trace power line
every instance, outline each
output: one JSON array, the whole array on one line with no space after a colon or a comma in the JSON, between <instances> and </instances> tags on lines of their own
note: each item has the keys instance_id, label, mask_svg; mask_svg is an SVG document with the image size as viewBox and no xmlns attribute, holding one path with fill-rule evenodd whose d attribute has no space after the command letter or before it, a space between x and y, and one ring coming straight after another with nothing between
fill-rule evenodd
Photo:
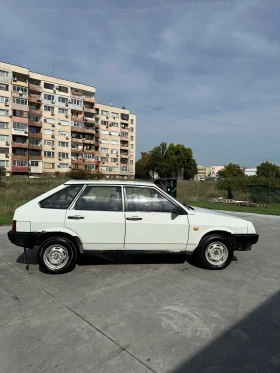
<instances>
[{"instance_id":1,"label":"power line","mask_svg":"<svg viewBox=\"0 0 280 373\"><path fill-rule=\"evenodd\" d=\"M193 119L202 121L215 124L222 125L231 126L240 128L244 128L258 131L274 133L279 133L280 135L280 131L275 130L271 129L267 129L256 127L249 126L245 125L240 125L232 123L216 121L205 118L202 118L194 116L188 114L184 114L170 111L164 109L153 107L149 105L126 99L122 97L112 94L100 89L98 89L100 92L106 94L111 95L117 98L131 103L137 105L151 109L156 111L160 111L171 115L174 115L182 117L188 117Z\"/></svg>"}]
</instances>

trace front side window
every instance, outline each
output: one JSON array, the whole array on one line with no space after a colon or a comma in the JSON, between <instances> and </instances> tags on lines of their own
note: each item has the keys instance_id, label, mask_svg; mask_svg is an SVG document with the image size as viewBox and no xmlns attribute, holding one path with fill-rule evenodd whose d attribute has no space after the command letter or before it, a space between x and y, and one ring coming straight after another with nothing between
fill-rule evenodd
<instances>
[{"instance_id":1,"label":"front side window","mask_svg":"<svg viewBox=\"0 0 280 373\"><path fill-rule=\"evenodd\" d=\"M167 199L156 190L152 188L127 187L126 187L126 211L131 212L135 211L142 212L160 212L171 213L174 209L175 206Z\"/></svg>"},{"instance_id":2,"label":"front side window","mask_svg":"<svg viewBox=\"0 0 280 373\"><path fill-rule=\"evenodd\" d=\"M122 211L122 192L120 186L88 186L84 191L77 202L75 206L75 210L105 211Z\"/></svg>"},{"instance_id":3,"label":"front side window","mask_svg":"<svg viewBox=\"0 0 280 373\"><path fill-rule=\"evenodd\" d=\"M80 185L77 185L73 186L68 186L62 190L61 190L46 198L38 204L41 208L56 209L65 209L69 208L70 205L80 190L82 186Z\"/></svg>"}]
</instances>

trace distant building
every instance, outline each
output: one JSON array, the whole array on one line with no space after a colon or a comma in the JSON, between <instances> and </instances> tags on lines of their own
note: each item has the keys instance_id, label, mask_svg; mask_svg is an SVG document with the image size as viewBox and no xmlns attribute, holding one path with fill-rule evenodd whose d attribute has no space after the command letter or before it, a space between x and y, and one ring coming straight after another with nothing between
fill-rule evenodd
<instances>
[{"instance_id":1,"label":"distant building","mask_svg":"<svg viewBox=\"0 0 280 373\"><path fill-rule=\"evenodd\" d=\"M212 178L216 178L218 176L218 172L222 170L223 168L224 170L224 166L211 166L211 170L210 177Z\"/></svg>"},{"instance_id":2,"label":"distant building","mask_svg":"<svg viewBox=\"0 0 280 373\"><path fill-rule=\"evenodd\" d=\"M244 171L245 175L248 176L256 176L257 174L257 168L246 168Z\"/></svg>"},{"instance_id":3,"label":"distant building","mask_svg":"<svg viewBox=\"0 0 280 373\"><path fill-rule=\"evenodd\" d=\"M207 167L199 165L197 167L198 173L195 175L194 180L200 181L198 180L204 180L209 177L211 171L211 167Z\"/></svg>"}]
</instances>

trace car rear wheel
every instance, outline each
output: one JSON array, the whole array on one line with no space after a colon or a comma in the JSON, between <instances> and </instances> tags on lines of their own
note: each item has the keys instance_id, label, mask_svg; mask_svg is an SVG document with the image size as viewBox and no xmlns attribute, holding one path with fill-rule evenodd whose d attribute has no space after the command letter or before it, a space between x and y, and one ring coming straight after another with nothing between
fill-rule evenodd
<instances>
[{"instance_id":1,"label":"car rear wheel","mask_svg":"<svg viewBox=\"0 0 280 373\"><path fill-rule=\"evenodd\" d=\"M225 268L231 263L233 256L233 251L232 246L230 241L227 237L220 235L213 235L211 236L207 236L202 239L196 251L196 256L198 260L200 265L204 268L216 270L220 270Z\"/></svg>"},{"instance_id":2,"label":"car rear wheel","mask_svg":"<svg viewBox=\"0 0 280 373\"><path fill-rule=\"evenodd\" d=\"M64 273L69 271L74 268L76 262L77 256L77 252L75 247L73 243L69 239L62 237L53 237L43 242L38 251L37 258L38 263L41 269L45 272L56 274Z\"/></svg>"}]
</instances>

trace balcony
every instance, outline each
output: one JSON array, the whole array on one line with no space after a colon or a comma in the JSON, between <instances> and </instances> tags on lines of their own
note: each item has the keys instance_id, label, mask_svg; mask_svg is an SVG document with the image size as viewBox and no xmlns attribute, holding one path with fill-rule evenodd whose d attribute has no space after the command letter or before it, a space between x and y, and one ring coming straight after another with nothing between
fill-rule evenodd
<instances>
[{"instance_id":1,"label":"balcony","mask_svg":"<svg viewBox=\"0 0 280 373\"><path fill-rule=\"evenodd\" d=\"M95 140L93 139L88 139L84 138L83 142L86 144L91 144L95 143Z\"/></svg>"},{"instance_id":2,"label":"balcony","mask_svg":"<svg viewBox=\"0 0 280 373\"><path fill-rule=\"evenodd\" d=\"M12 173L28 173L29 171L29 170L28 166L12 166Z\"/></svg>"},{"instance_id":3,"label":"balcony","mask_svg":"<svg viewBox=\"0 0 280 373\"><path fill-rule=\"evenodd\" d=\"M24 160L28 161L28 155L26 154L18 155L20 154L12 154L12 159L15 160Z\"/></svg>"},{"instance_id":4,"label":"balcony","mask_svg":"<svg viewBox=\"0 0 280 373\"><path fill-rule=\"evenodd\" d=\"M23 136L28 136L28 132L26 127L26 130L24 130L16 129L12 128L12 135Z\"/></svg>"},{"instance_id":5,"label":"balcony","mask_svg":"<svg viewBox=\"0 0 280 373\"><path fill-rule=\"evenodd\" d=\"M29 90L30 92L34 92L41 93L42 91L42 87L37 85L29 84Z\"/></svg>"},{"instance_id":6,"label":"balcony","mask_svg":"<svg viewBox=\"0 0 280 373\"><path fill-rule=\"evenodd\" d=\"M72 115L71 116L71 121L79 122L83 122L83 116L81 115L76 116Z\"/></svg>"},{"instance_id":7,"label":"balcony","mask_svg":"<svg viewBox=\"0 0 280 373\"><path fill-rule=\"evenodd\" d=\"M74 96L82 96L82 91L81 91L77 89L71 89L71 94Z\"/></svg>"},{"instance_id":8,"label":"balcony","mask_svg":"<svg viewBox=\"0 0 280 373\"><path fill-rule=\"evenodd\" d=\"M42 139L42 133L35 133L29 132L28 135L30 138L38 139Z\"/></svg>"},{"instance_id":9,"label":"balcony","mask_svg":"<svg viewBox=\"0 0 280 373\"><path fill-rule=\"evenodd\" d=\"M84 163L87 164L95 164L96 160L95 162L95 159L84 159Z\"/></svg>"},{"instance_id":10,"label":"balcony","mask_svg":"<svg viewBox=\"0 0 280 373\"><path fill-rule=\"evenodd\" d=\"M29 109L28 105L21 104L17 104L12 102L11 106L12 110L17 110L27 112L29 111Z\"/></svg>"},{"instance_id":11,"label":"balcony","mask_svg":"<svg viewBox=\"0 0 280 373\"><path fill-rule=\"evenodd\" d=\"M41 116L42 114L42 109L37 109L30 107L29 108L29 114L37 115Z\"/></svg>"},{"instance_id":12,"label":"balcony","mask_svg":"<svg viewBox=\"0 0 280 373\"><path fill-rule=\"evenodd\" d=\"M120 173L121 177L123 175L127 175L128 173L128 169L126 168L121 168Z\"/></svg>"},{"instance_id":13,"label":"balcony","mask_svg":"<svg viewBox=\"0 0 280 373\"><path fill-rule=\"evenodd\" d=\"M40 102L41 98L41 97L40 95L36 95L32 94L30 95L29 96L29 103L35 103L35 104L39 102Z\"/></svg>"},{"instance_id":14,"label":"balcony","mask_svg":"<svg viewBox=\"0 0 280 373\"><path fill-rule=\"evenodd\" d=\"M35 160L42 160L42 155L39 156L39 155L34 156L36 155L29 155L29 159L30 161Z\"/></svg>"},{"instance_id":15,"label":"balcony","mask_svg":"<svg viewBox=\"0 0 280 373\"><path fill-rule=\"evenodd\" d=\"M42 151L42 145L33 145L29 144L28 148L31 150L38 150Z\"/></svg>"},{"instance_id":16,"label":"balcony","mask_svg":"<svg viewBox=\"0 0 280 373\"><path fill-rule=\"evenodd\" d=\"M120 147L123 148L127 149L128 148L128 144L120 144Z\"/></svg>"},{"instance_id":17,"label":"balcony","mask_svg":"<svg viewBox=\"0 0 280 373\"><path fill-rule=\"evenodd\" d=\"M28 148L28 144L27 142L25 143L21 143L13 141L12 142L12 147L20 148L24 148L26 149Z\"/></svg>"},{"instance_id":18,"label":"balcony","mask_svg":"<svg viewBox=\"0 0 280 373\"><path fill-rule=\"evenodd\" d=\"M71 148L71 152L74 154L79 154L83 153L83 149L79 149Z\"/></svg>"},{"instance_id":19,"label":"balcony","mask_svg":"<svg viewBox=\"0 0 280 373\"><path fill-rule=\"evenodd\" d=\"M95 102L95 97L88 97L84 96L84 102L86 103L90 103L94 104Z\"/></svg>"},{"instance_id":20,"label":"balcony","mask_svg":"<svg viewBox=\"0 0 280 373\"><path fill-rule=\"evenodd\" d=\"M83 138L77 138L72 136L71 139L72 142L79 143L83 143Z\"/></svg>"},{"instance_id":21,"label":"balcony","mask_svg":"<svg viewBox=\"0 0 280 373\"><path fill-rule=\"evenodd\" d=\"M92 113L95 114L95 109L94 108L90 108L84 107L84 112Z\"/></svg>"},{"instance_id":22,"label":"balcony","mask_svg":"<svg viewBox=\"0 0 280 373\"><path fill-rule=\"evenodd\" d=\"M72 132L83 133L84 132L84 128L83 127L79 127L71 125L71 130Z\"/></svg>"},{"instance_id":23,"label":"balcony","mask_svg":"<svg viewBox=\"0 0 280 373\"><path fill-rule=\"evenodd\" d=\"M95 154L95 150L93 149L88 150L90 149L84 149L83 153L84 152L86 154Z\"/></svg>"},{"instance_id":24,"label":"balcony","mask_svg":"<svg viewBox=\"0 0 280 373\"><path fill-rule=\"evenodd\" d=\"M14 122L18 122L28 124L28 120L27 113L26 111L26 116L22 117L24 116L18 116L12 115L12 121Z\"/></svg>"},{"instance_id":25,"label":"balcony","mask_svg":"<svg viewBox=\"0 0 280 373\"><path fill-rule=\"evenodd\" d=\"M120 156L122 158L128 158L128 153L121 153Z\"/></svg>"},{"instance_id":26,"label":"balcony","mask_svg":"<svg viewBox=\"0 0 280 373\"><path fill-rule=\"evenodd\" d=\"M94 118L84 117L84 122L89 123L95 124L96 123Z\"/></svg>"},{"instance_id":27,"label":"balcony","mask_svg":"<svg viewBox=\"0 0 280 373\"><path fill-rule=\"evenodd\" d=\"M78 165L83 165L83 160L81 159L71 159L71 164Z\"/></svg>"},{"instance_id":28,"label":"balcony","mask_svg":"<svg viewBox=\"0 0 280 373\"><path fill-rule=\"evenodd\" d=\"M42 122L38 122L29 120L28 122L29 126L32 126L41 128L42 126Z\"/></svg>"},{"instance_id":29,"label":"balcony","mask_svg":"<svg viewBox=\"0 0 280 373\"><path fill-rule=\"evenodd\" d=\"M94 127L89 128L91 127L88 128L84 127L84 133L95 133L95 131Z\"/></svg>"}]
</instances>

